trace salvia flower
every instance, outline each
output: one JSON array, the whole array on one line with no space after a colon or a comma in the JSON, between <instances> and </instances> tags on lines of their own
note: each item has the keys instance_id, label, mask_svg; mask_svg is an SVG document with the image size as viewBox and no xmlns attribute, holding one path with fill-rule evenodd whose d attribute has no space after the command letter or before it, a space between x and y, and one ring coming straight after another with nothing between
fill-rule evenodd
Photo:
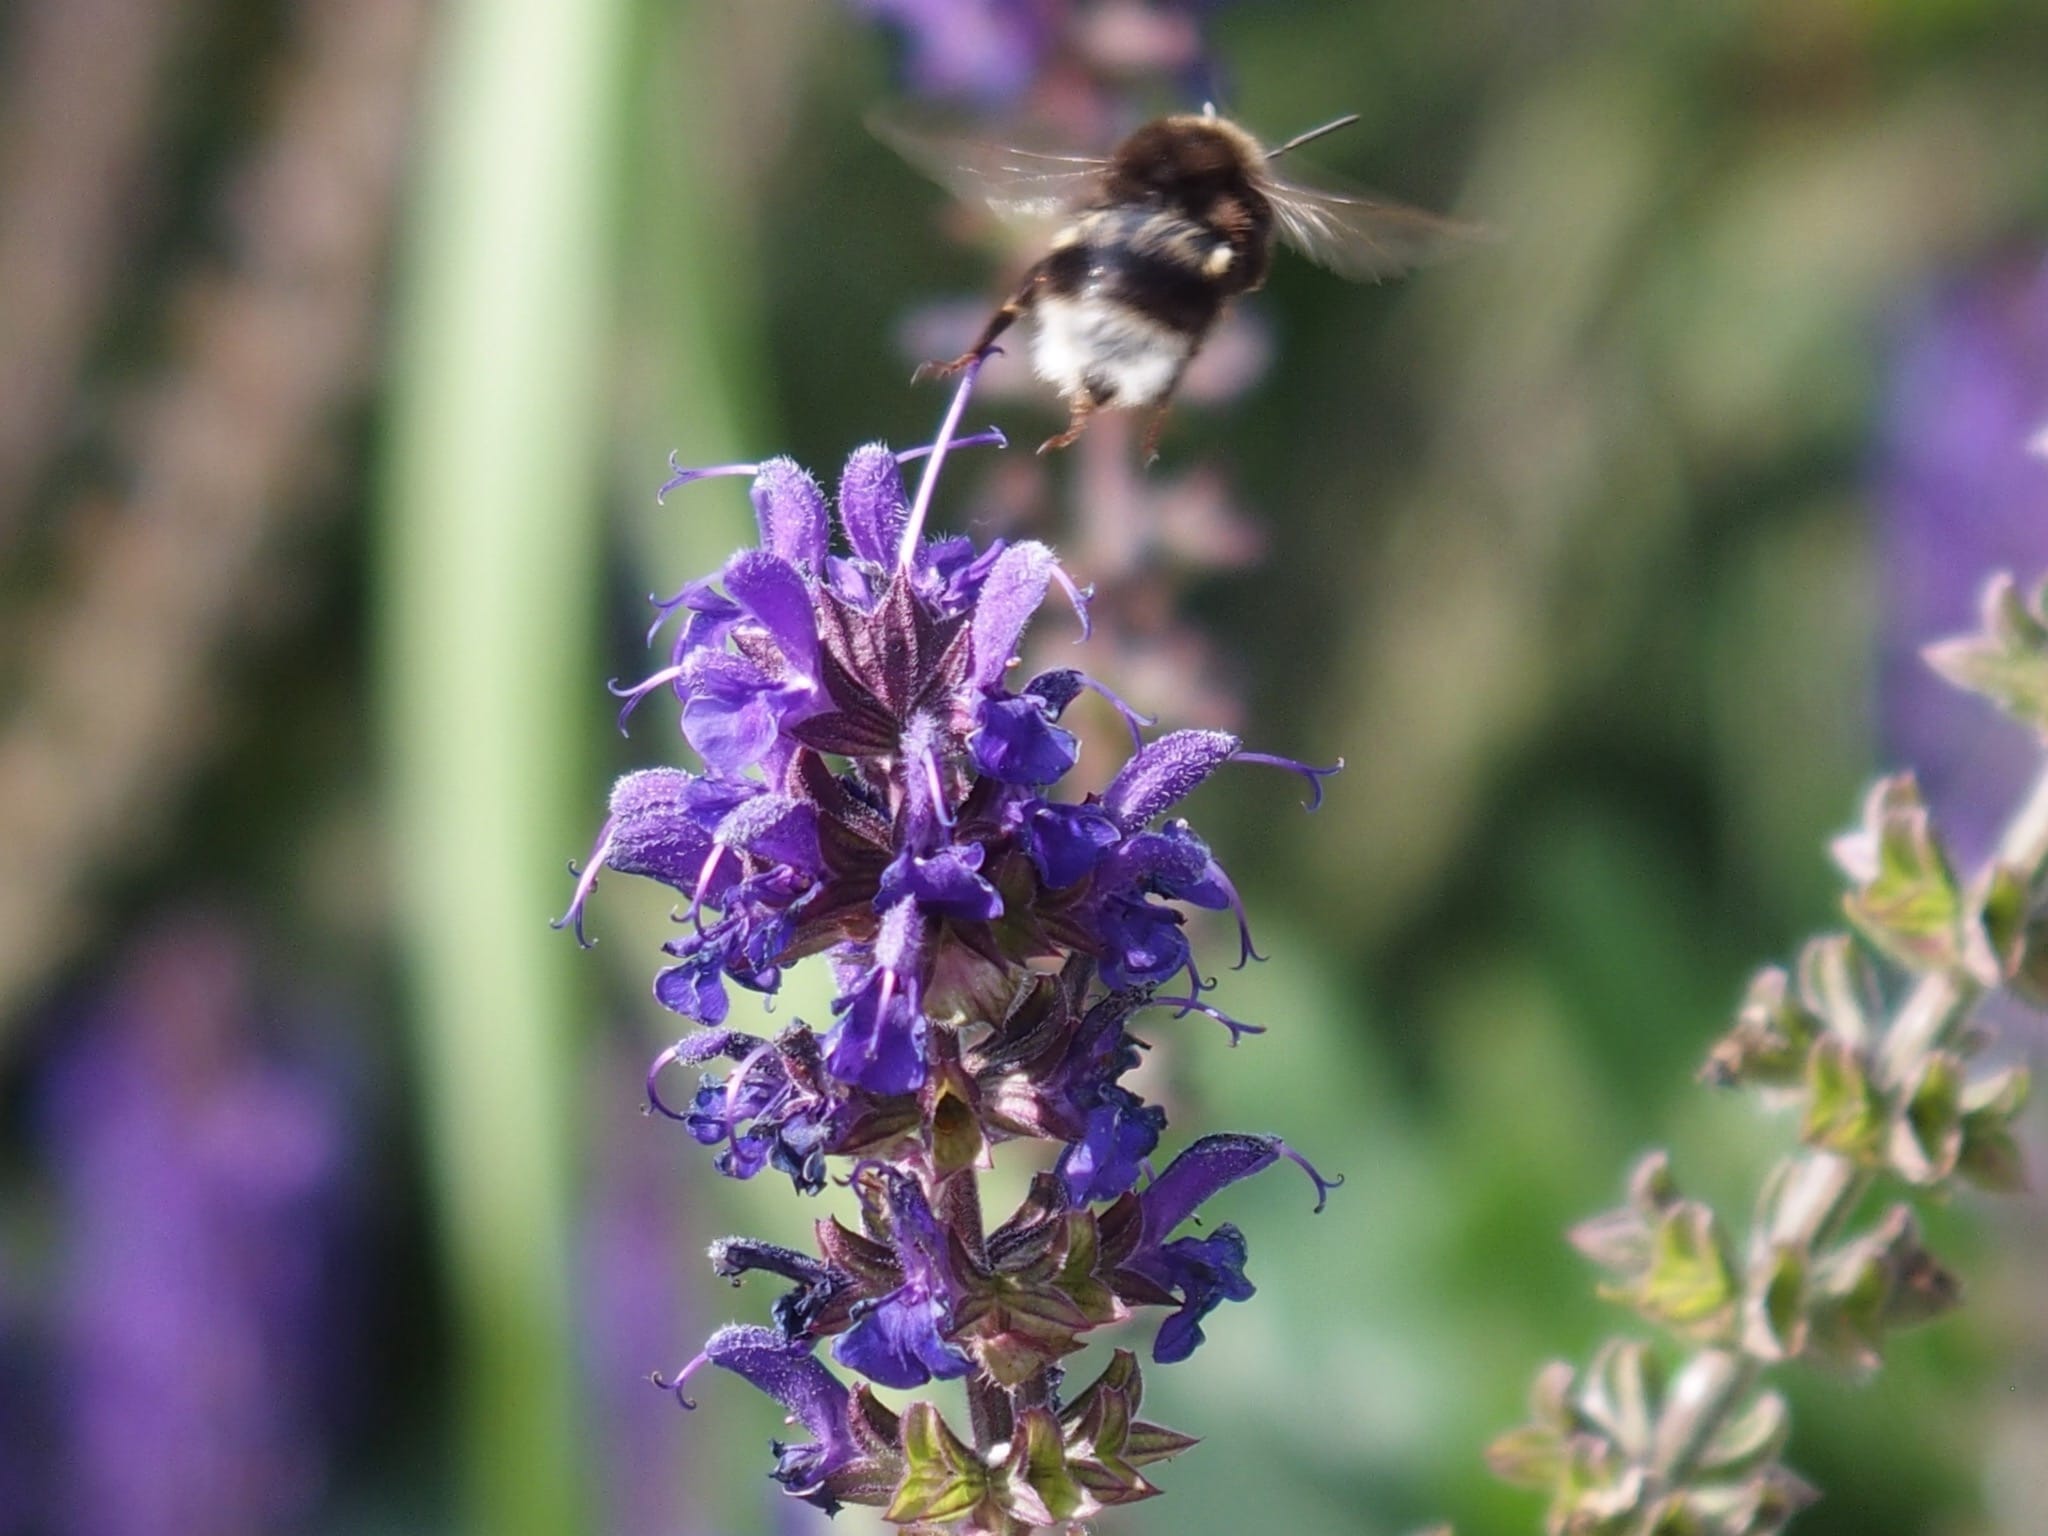
<instances>
[{"instance_id":1,"label":"salvia flower","mask_svg":"<svg viewBox=\"0 0 2048 1536\"><path fill-rule=\"evenodd\" d=\"M1280 767L1304 778L1313 805L1330 770L1253 752L1225 731L1179 730L1144 740L1145 719L1075 668L1018 679L1015 658L1028 625L1057 594L1086 631L1086 597L1043 543L924 538L923 518L947 449L997 437L951 439L973 381L971 371L932 450L857 449L830 503L816 480L787 459L675 474L665 491L718 475L748 475L760 542L658 605L664 663L621 693L628 710L667 698L701 766L649 768L622 777L563 924L577 928L603 870L646 876L672 888L678 932L653 991L695 1027L655 1059L647 1087L652 1109L682 1124L735 1179L773 1168L814 1194L844 1157L860 1221L820 1221L817 1256L736 1237L713 1245L713 1268L736 1281L757 1270L789 1284L764 1327L725 1328L670 1382L676 1393L706 1363L738 1373L781 1402L812 1438L777 1450L777 1481L815 1503L880 1502L898 1522L1025 1530L1062 1499L1002 1467L1010 1437L1025 1437L1015 1468L1068 1468L1091 1508L1153 1492L1135 1468L1188 1442L1135 1420L1136 1363L1114 1365L1120 1429L1151 1451L1079 1441L1079 1414L1109 1411L1094 1388L1058 1409L1058 1364L1091 1331L1149 1305L1173 1309L1153 1347L1158 1361L1185 1359L1215 1306L1253 1294L1239 1231L1175 1235L1209 1196L1293 1153L1274 1137L1207 1136L1149 1177L1167 1117L1125 1081L1145 1046L1131 1028L1142 1011L1204 1012L1238 1035L1255 1031L1206 1004L1189 909L1234 913L1240 964L1254 956L1238 893L1206 843L1176 811L1193 791L1229 764ZM831 1016L763 1038L729 1026L732 987L774 994L790 965L818 955L833 967ZM1135 748L1097 792L1066 790L1080 753L1065 712L1083 690L1103 693L1127 720ZM964 1376L977 1409L973 1447L921 1410L898 1418L833 1375L830 1360L874 1384L903 1390ZM997 1144L1048 1142L1050 1165L1009 1220L985 1230L976 1179ZM916 498L906 492L902 464L930 453Z\"/></svg>"}]
</instances>

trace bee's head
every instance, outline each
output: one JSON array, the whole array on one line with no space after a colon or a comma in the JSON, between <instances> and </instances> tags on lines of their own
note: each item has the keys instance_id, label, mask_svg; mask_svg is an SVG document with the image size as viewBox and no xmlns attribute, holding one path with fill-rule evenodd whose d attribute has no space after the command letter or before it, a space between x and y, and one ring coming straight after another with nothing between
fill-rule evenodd
<instances>
[{"instance_id":1,"label":"bee's head","mask_svg":"<svg viewBox=\"0 0 2048 1536\"><path fill-rule=\"evenodd\" d=\"M1182 115L1157 119L1137 129L1118 146L1111 158L1111 181L1114 194L1126 197L1164 197L1201 206L1217 195L1237 190L1251 178L1262 158L1256 140L1235 125L1216 116Z\"/></svg>"}]
</instances>

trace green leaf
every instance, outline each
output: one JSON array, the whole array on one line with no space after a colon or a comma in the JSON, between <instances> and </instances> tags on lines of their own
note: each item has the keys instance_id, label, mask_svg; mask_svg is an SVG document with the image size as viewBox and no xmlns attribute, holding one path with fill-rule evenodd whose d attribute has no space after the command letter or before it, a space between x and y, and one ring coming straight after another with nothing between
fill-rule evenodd
<instances>
[{"instance_id":1,"label":"green leaf","mask_svg":"<svg viewBox=\"0 0 2048 1536\"><path fill-rule=\"evenodd\" d=\"M1988 583L1981 606L1982 626L1977 634L1949 639L1927 647L1923 654L1931 667L1956 686L1983 695L2016 720L2038 731L2048 731L2048 624L2043 618L2044 589L2036 589L2031 601L2023 600L2011 574L2000 573Z\"/></svg>"},{"instance_id":2,"label":"green leaf","mask_svg":"<svg viewBox=\"0 0 2048 1536\"><path fill-rule=\"evenodd\" d=\"M1123 1444L1123 1456L1134 1465L1143 1466L1170 1458L1199 1443L1199 1439L1154 1423L1133 1420Z\"/></svg>"}]
</instances>

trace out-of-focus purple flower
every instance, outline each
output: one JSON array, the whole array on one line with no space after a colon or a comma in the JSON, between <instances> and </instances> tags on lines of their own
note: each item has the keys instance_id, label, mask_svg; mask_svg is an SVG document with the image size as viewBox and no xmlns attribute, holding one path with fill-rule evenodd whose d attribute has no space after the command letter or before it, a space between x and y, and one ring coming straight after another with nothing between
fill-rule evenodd
<instances>
[{"instance_id":1,"label":"out-of-focus purple flower","mask_svg":"<svg viewBox=\"0 0 2048 1536\"><path fill-rule=\"evenodd\" d=\"M1034 82L1057 38L1065 0L854 0L856 10L882 21L901 34L906 49L905 71L909 87L923 96L997 104L1013 100Z\"/></svg>"},{"instance_id":2,"label":"out-of-focus purple flower","mask_svg":"<svg viewBox=\"0 0 2048 1536\"><path fill-rule=\"evenodd\" d=\"M1974 628L1979 594L1991 572L2006 568L2022 574L2048 571L2048 463L2040 437L2048 421L2048 263L2003 267L1954 283L1930 297L1907 325L1893 363L1891 396L1877 458L1886 621L1881 687L1887 754L1912 763L1941 828L1959 857L1971 863L1988 852L2004 807L2013 803L2036 765L2037 749L1980 701L1959 693L1930 672L1919 653L1927 643Z\"/></svg>"},{"instance_id":3,"label":"out-of-focus purple flower","mask_svg":"<svg viewBox=\"0 0 2048 1536\"><path fill-rule=\"evenodd\" d=\"M598 1138L589 1158L589 1185L579 1250L583 1288L581 1337L586 1350L587 1388L599 1427L590 1440L604 1460L601 1495L607 1536L706 1536L710 1531L699 1506L681 1497L699 1474L691 1444L669 1416L646 1413L646 1364L670 1347L678 1325L691 1326L674 1277L678 1258L692 1245L690 1201L676 1189L666 1138L644 1117L603 1114L591 1118ZM603 1101L616 1103L616 1075L607 1069ZM615 1049L601 1059L622 1066Z\"/></svg>"},{"instance_id":4,"label":"out-of-focus purple flower","mask_svg":"<svg viewBox=\"0 0 2048 1536\"><path fill-rule=\"evenodd\" d=\"M336 1287L346 1162L341 1108L333 1082L264 1049L255 1030L241 946L224 928L190 919L145 940L95 1017L65 1047L48 1088L45 1148L58 1190L60 1271L54 1347L61 1445L52 1492L68 1529L89 1536L224 1536L280 1529L302 1519L321 1489L332 1409L350 1357Z\"/></svg>"}]
</instances>

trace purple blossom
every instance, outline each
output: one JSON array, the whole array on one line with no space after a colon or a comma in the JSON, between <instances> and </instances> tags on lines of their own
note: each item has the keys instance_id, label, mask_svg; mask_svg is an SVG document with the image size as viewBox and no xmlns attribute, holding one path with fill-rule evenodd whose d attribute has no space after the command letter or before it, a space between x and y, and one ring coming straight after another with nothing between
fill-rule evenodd
<instances>
[{"instance_id":1,"label":"purple blossom","mask_svg":"<svg viewBox=\"0 0 2048 1536\"><path fill-rule=\"evenodd\" d=\"M65 1042L47 1084L44 1148L55 1179L58 1263L51 1378L61 1392L51 1494L68 1530L117 1536L207 1536L296 1525L320 1494L333 1408L347 1381L346 1306L335 1275L347 1215L344 1123L332 1080L259 1043L243 948L229 930L192 918L161 929L139 946L109 997Z\"/></svg>"},{"instance_id":2,"label":"purple blossom","mask_svg":"<svg viewBox=\"0 0 2048 1536\"><path fill-rule=\"evenodd\" d=\"M1906 325L1896 355L1877 463L1877 490L1882 520L1885 631L1880 695L1889 753L1913 764L1945 835L1966 864L1988 853L2002 808L2014 802L2038 760L2036 748L1986 707L1945 684L1920 659L1923 645L1974 628L1979 594L1991 572L2048 570L2048 462L2042 434L2048 426L2048 263L2036 262L1975 275L1932 295Z\"/></svg>"}]
</instances>

